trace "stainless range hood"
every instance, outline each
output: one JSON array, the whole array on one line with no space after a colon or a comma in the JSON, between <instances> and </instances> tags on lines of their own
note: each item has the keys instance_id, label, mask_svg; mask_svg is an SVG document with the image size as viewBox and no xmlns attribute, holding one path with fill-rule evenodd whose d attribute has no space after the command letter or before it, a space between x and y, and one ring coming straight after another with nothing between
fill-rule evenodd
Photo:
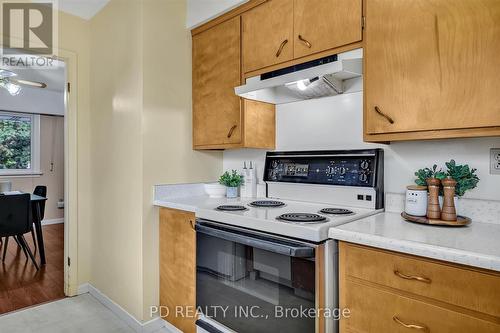
<instances>
[{"instance_id":1,"label":"stainless range hood","mask_svg":"<svg viewBox=\"0 0 500 333\"><path fill-rule=\"evenodd\" d=\"M245 84L241 86L235 87L235 93L244 98L275 104L283 104L302 100L332 96L339 94L360 91L362 90L361 78L362 76L362 50L355 50L348 52L339 54L291 67L253 77L248 78Z\"/></svg>"}]
</instances>

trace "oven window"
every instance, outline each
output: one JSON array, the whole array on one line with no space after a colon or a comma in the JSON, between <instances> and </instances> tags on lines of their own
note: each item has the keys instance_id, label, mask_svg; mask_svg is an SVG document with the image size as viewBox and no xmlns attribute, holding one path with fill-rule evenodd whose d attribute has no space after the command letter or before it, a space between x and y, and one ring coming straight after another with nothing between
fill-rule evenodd
<instances>
[{"instance_id":1,"label":"oven window","mask_svg":"<svg viewBox=\"0 0 500 333\"><path fill-rule=\"evenodd\" d=\"M304 311L315 308L315 265L314 258L308 259L290 257L200 233L197 233L197 305L203 314L240 333L266 332L311 333L315 331L315 321L314 314L304 315Z\"/></svg>"}]
</instances>

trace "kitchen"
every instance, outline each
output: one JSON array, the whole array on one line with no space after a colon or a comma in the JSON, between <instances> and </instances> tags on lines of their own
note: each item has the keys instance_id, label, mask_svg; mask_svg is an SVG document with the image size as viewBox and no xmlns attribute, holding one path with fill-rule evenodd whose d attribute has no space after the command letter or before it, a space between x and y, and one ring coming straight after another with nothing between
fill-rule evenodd
<instances>
[{"instance_id":1,"label":"kitchen","mask_svg":"<svg viewBox=\"0 0 500 333\"><path fill-rule=\"evenodd\" d=\"M73 1L59 0L58 44L68 60L68 80L71 84L68 138L71 145L68 184L73 199L67 209L69 235L64 254L66 299L0 316L0 332L25 332L40 326L51 332L80 331L229 333L234 332L500 332L500 245L500 117L497 79L500 66L500 3L496 0L221 0L123 0Z\"/></svg>"},{"instance_id":2,"label":"kitchen","mask_svg":"<svg viewBox=\"0 0 500 333\"><path fill-rule=\"evenodd\" d=\"M492 1L477 7L466 1L451 5L445 1L430 4L422 1L410 5L387 1L272 1L259 4L249 2L193 29L193 149L223 149L223 169L238 173L221 178L222 185L239 187L237 176L244 175L239 194L227 192L227 199L212 199L206 194L223 195L224 187L215 185L156 186L156 204L160 207L160 304L167 306L195 304L203 309L207 304L227 307L253 305L263 312L262 318L221 315L205 309L198 318L179 318L170 313L164 319L185 332L316 332L421 330L437 332L468 331L494 332L498 330L498 306L490 302L488 293L500 291L497 259L499 251L492 236L498 233L500 191L494 166L498 143L498 109L492 102L494 79L483 64L498 69L498 60L493 60L499 42L481 43L493 36L477 31L460 38L470 26L457 24L475 19L461 10L474 10L475 15L486 15L483 28L493 33ZM444 220L446 205L441 204L436 221L427 218L427 187L424 201L416 212L411 210L414 183L418 170L435 164L449 175L457 168L469 169L470 193L457 200L452 224ZM306 317L270 320L272 304L297 311L297 304L314 308L349 309L350 318ZM315 268L293 253L307 250L307 242L315 242ZM275 247L280 241L297 242L292 249L269 248L274 236ZM485 287L465 285L465 278L484 279ZM400 214L406 210L423 217L408 222ZM446 225L473 224L461 228L421 225L415 222ZM182 256L192 265L171 267ZM456 275L451 286L446 286L443 277ZM174 296L168 294L173 285L179 292ZM450 319L444 324L439 320L441 315ZM178 281L178 273L189 279ZM183 245L182 255L174 248ZM380 302L389 304L381 308L375 305ZM291 295L282 286L292 287ZM313 290L316 296L304 296Z\"/></svg>"}]
</instances>

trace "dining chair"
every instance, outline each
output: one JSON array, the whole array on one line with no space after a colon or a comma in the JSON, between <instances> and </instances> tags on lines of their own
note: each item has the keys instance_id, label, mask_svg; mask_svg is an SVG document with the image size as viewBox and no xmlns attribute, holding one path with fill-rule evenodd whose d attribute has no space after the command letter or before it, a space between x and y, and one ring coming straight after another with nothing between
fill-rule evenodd
<instances>
[{"instance_id":1,"label":"dining chair","mask_svg":"<svg viewBox=\"0 0 500 333\"><path fill-rule=\"evenodd\" d=\"M47 195L47 186L43 185L37 185L34 190L33 193L34 194L42 197L46 197ZM40 220L44 220L45 205L45 201L43 201L39 203L40 213ZM31 233L35 250L34 250L36 254L37 248L37 242L36 240L34 228L32 228ZM36 215L36 213L34 210L32 213L33 219ZM36 209L33 205L33 210Z\"/></svg>"},{"instance_id":2,"label":"dining chair","mask_svg":"<svg viewBox=\"0 0 500 333\"><path fill-rule=\"evenodd\" d=\"M43 185L37 185L34 190L33 193L34 194L43 197L47 197L47 186ZM41 219L42 221L44 217L45 207L45 201L44 201L40 203L40 209Z\"/></svg>"},{"instance_id":3,"label":"dining chair","mask_svg":"<svg viewBox=\"0 0 500 333\"><path fill-rule=\"evenodd\" d=\"M32 214L30 193L25 194L11 195L0 195L0 238L5 237L2 261L5 261L6 254L8 245L9 237L13 237L22 249L28 259L32 261L38 271L39 267L34 256L25 239L24 234L29 233L32 229Z\"/></svg>"}]
</instances>

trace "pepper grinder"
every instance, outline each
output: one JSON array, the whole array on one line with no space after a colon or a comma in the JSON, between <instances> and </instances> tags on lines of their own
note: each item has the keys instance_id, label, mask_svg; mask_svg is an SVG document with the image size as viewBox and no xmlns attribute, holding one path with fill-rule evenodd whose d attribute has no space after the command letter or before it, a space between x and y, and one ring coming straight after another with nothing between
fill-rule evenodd
<instances>
[{"instance_id":1,"label":"pepper grinder","mask_svg":"<svg viewBox=\"0 0 500 333\"><path fill-rule=\"evenodd\" d=\"M457 221L457 217L456 210L454 202L455 189L457 182L450 177L442 180L444 195L443 206L441 215L441 219L445 221Z\"/></svg>"},{"instance_id":2,"label":"pepper grinder","mask_svg":"<svg viewBox=\"0 0 500 333\"><path fill-rule=\"evenodd\" d=\"M439 202L439 198L440 180L436 178L428 178L426 181L428 186L429 192L429 196L427 210L427 217L430 219L441 219L441 214Z\"/></svg>"}]
</instances>

